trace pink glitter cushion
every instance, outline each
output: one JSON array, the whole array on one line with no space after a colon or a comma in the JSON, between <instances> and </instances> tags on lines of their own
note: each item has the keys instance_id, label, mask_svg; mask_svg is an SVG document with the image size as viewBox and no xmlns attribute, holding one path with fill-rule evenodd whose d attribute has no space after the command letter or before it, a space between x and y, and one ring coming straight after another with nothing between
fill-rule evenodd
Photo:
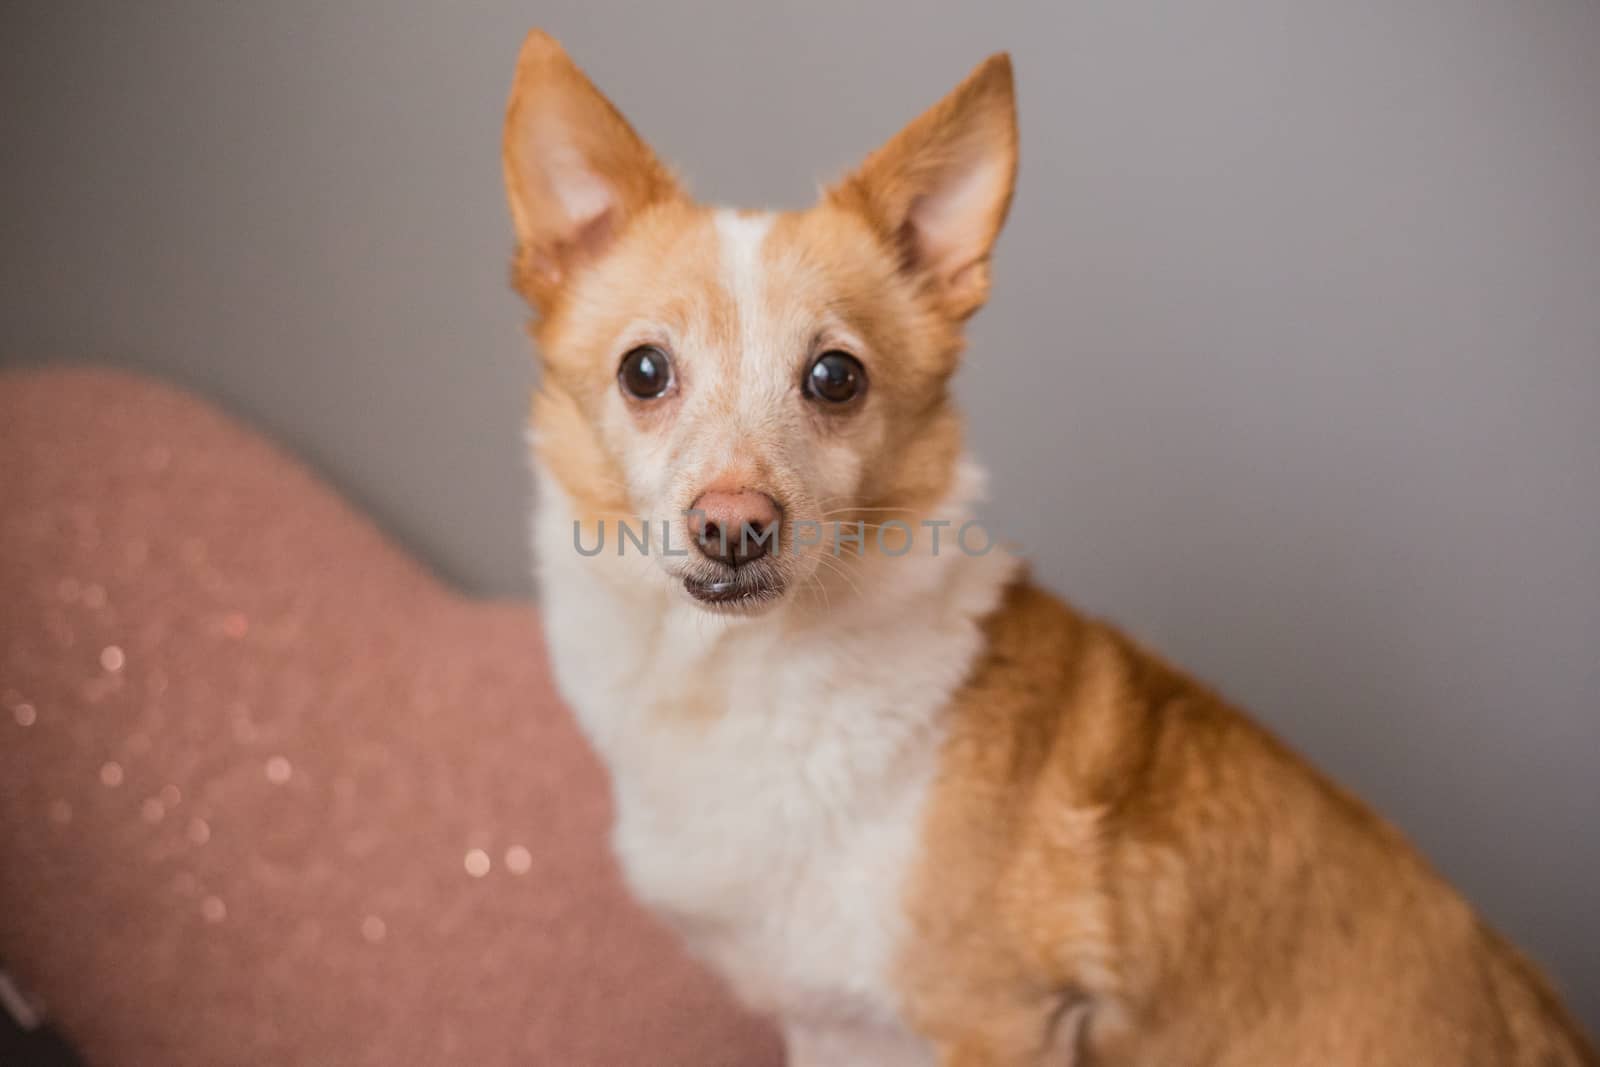
<instances>
[{"instance_id":1,"label":"pink glitter cushion","mask_svg":"<svg viewBox=\"0 0 1600 1067\"><path fill-rule=\"evenodd\" d=\"M757 1065L780 1062L773 1036L739 1012L622 893L605 846L606 784L550 687L537 620L525 605L474 603L450 594L294 461L190 396L110 371L47 371L0 375L0 961L96 1065L344 1064Z\"/></svg>"}]
</instances>

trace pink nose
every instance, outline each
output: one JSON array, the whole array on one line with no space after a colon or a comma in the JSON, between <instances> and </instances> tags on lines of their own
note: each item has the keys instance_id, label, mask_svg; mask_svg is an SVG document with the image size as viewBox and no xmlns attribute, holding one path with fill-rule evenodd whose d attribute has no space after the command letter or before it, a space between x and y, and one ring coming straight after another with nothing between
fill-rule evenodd
<instances>
[{"instance_id":1,"label":"pink nose","mask_svg":"<svg viewBox=\"0 0 1600 1067\"><path fill-rule=\"evenodd\" d=\"M692 505L687 517L689 529L702 553L711 559L736 567L760 558L776 547L780 509L775 500L767 494L750 490L729 491L711 490L701 494Z\"/></svg>"}]
</instances>

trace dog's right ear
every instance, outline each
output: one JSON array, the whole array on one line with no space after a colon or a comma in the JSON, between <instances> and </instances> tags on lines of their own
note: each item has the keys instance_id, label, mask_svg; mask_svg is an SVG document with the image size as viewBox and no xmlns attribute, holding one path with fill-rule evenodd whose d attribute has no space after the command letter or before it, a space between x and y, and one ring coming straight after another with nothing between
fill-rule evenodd
<instances>
[{"instance_id":1,"label":"dog's right ear","mask_svg":"<svg viewBox=\"0 0 1600 1067\"><path fill-rule=\"evenodd\" d=\"M863 214L901 256L903 268L926 284L942 307L955 319L965 319L986 301L990 285L989 256L1010 204L1017 168L1017 126L1011 61L1003 52L982 62L959 86L874 153L856 171L828 192L833 201Z\"/></svg>"},{"instance_id":2,"label":"dog's right ear","mask_svg":"<svg viewBox=\"0 0 1600 1067\"><path fill-rule=\"evenodd\" d=\"M522 46L507 111L503 140L503 171L518 244L513 282L534 307L544 307L571 272L598 257L631 217L654 203L680 196L676 181L616 109L581 72L558 43L542 31L533 30Z\"/></svg>"}]
</instances>

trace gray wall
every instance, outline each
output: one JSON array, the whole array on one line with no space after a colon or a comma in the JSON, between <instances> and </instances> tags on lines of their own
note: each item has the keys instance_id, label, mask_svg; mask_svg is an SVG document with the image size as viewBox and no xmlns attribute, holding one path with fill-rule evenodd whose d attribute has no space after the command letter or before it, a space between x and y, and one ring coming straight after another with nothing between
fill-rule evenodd
<instances>
[{"instance_id":1,"label":"gray wall","mask_svg":"<svg viewBox=\"0 0 1600 1067\"><path fill-rule=\"evenodd\" d=\"M525 591L525 480L519 432L532 370L504 273L509 244L496 160L501 107L520 34L534 23L557 33L653 142L711 199L792 206L936 98L988 50L1012 49L1019 68L1025 162L1011 226L999 250L998 285L960 380L977 447L995 471L992 519L1029 549L1045 582L1127 625L1231 693L1403 824L1488 913L1553 967L1592 1026L1600 1019L1600 290L1600 5L1577 0L1091 1L995 11L990 4L817 0L788 4L552 0L546 3L16 4L0 14L0 350L11 360L92 358L150 370L223 401L306 457L447 576L480 593Z\"/></svg>"}]
</instances>

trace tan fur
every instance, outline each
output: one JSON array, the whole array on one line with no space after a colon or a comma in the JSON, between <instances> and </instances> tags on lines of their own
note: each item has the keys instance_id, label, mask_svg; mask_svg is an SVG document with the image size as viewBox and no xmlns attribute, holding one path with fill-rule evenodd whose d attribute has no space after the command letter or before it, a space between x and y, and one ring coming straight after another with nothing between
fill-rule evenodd
<instances>
[{"instance_id":1,"label":"tan fur","mask_svg":"<svg viewBox=\"0 0 1600 1067\"><path fill-rule=\"evenodd\" d=\"M542 385L534 401L534 425L539 428L539 456L591 519L634 515L636 510L625 489L623 474L595 428L601 398L615 390L616 368L607 348L612 338L640 311L671 321L710 321L718 334L733 335L732 311L712 283L716 273L716 247L707 211L676 197L646 207L617 238L617 254L607 257L605 285L640 294L632 308L573 306L568 287L543 296L546 310L532 331L544 356ZM537 288L530 285L521 289L533 304ZM659 417L670 412L657 409L645 417Z\"/></svg>"},{"instance_id":2,"label":"tan fur","mask_svg":"<svg viewBox=\"0 0 1600 1067\"><path fill-rule=\"evenodd\" d=\"M1600 1063L1539 973L1495 935L1394 830L1205 688L1107 627L1081 618L1047 594L1019 581L984 625L985 652L942 717L947 730L916 872L905 900L912 930L895 975L909 1023L932 1040L945 1067L1006 1067L1067 1062L1105 1067L1558 1066ZM848 415L817 413L803 432L862 461L858 484L840 498L808 499L801 476L766 461L784 445L756 429L700 483L757 488L821 518L921 517L950 492L963 441L947 385L964 345L962 324L988 296L990 250L1008 209L1018 153L1009 60L996 56L807 210L776 216L761 246L759 310L794 350L796 379L827 329L847 332L872 381L866 402ZM633 405L617 427L616 363L634 318L697 339L677 366L712 414L732 416L743 323L721 277L716 226L550 38L535 33L524 48L508 114L504 164L519 244L512 279L534 309L545 374L534 410L541 459L582 513L595 518L639 509L621 464L630 440L652 440L676 418L676 398ZM680 695L697 709L719 706L714 678Z\"/></svg>"},{"instance_id":3,"label":"tan fur","mask_svg":"<svg viewBox=\"0 0 1600 1067\"><path fill-rule=\"evenodd\" d=\"M880 515L871 509L896 508L912 513L932 507L948 490L962 444L960 421L950 402L948 384L964 342L955 324L935 311L937 297L898 270L861 214L825 203L809 211L779 215L770 238L766 264L773 292L787 305L828 311L864 337L874 359L874 401L883 411L884 440L855 500L833 502L853 505L863 515Z\"/></svg>"},{"instance_id":4,"label":"tan fur","mask_svg":"<svg viewBox=\"0 0 1600 1067\"><path fill-rule=\"evenodd\" d=\"M1087 1024L1079 1038L1080 1064L1135 1065L1548 1067L1596 1063L1595 1054L1537 970L1506 945L1391 827L1209 691L1106 626L1083 619L1044 592L1019 583L987 625L990 649L955 703L919 878L908 901L916 927L901 970L910 1012L921 1028L936 1036L947 1066L1037 1065L1067 1014Z\"/></svg>"},{"instance_id":5,"label":"tan fur","mask_svg":"<svg viewBox=\"0 0 1600 1067\"><path fill-rule=\"evenodd\" d=\"M873 222L881 239L899 252L905 264L918 270L940 312L959 322L977 310L987 298L989 287L988 254L1009 210L1017 163L1017 142L1012 71L1008 55L991 56L951 93L869 157L857 172L830 190L829 198ZM985 179L997 187L970 224L937 241L918 234L915 222L931 191L951 167L976 154L994 162Z\"/></svg>"}]
</instances>

